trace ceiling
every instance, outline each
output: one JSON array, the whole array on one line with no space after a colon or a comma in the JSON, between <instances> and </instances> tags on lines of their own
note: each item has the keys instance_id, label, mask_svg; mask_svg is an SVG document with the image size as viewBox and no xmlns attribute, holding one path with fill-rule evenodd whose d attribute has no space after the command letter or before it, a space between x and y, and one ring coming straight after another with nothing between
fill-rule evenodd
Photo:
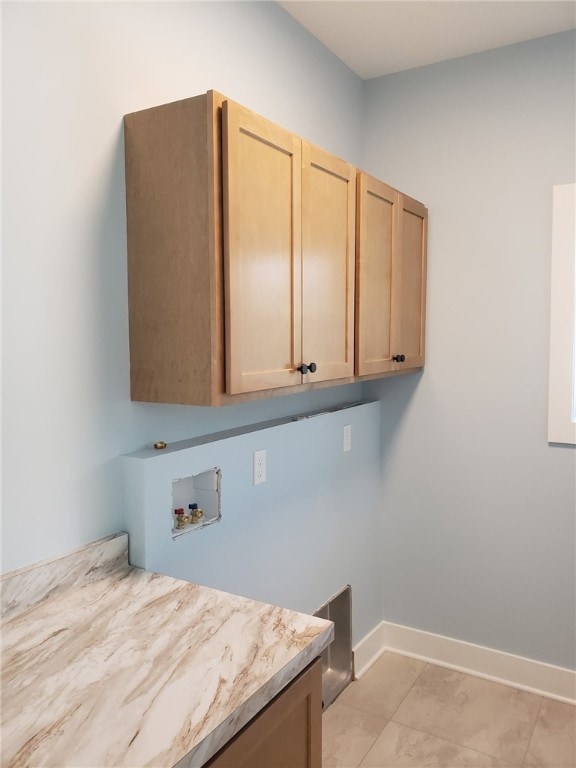
<instances>
[{"instance_id":1,"label":"ceiling","mask_svg":"<svg viewBox=\"0 0 576 768\"><path fill-rule=\"evenodd\" d=\"M576 28L576 0L301 0L289 0L277 3L364 80L368 79Z\"/></svg>"}]
</instances>

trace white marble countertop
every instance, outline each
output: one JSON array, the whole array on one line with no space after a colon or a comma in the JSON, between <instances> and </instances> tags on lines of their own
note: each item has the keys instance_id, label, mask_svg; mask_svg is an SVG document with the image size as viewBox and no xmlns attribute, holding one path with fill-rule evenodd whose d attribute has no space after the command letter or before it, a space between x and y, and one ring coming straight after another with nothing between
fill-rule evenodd
<instances>
[{"instance_id":1,"label":"white marble countertop","mask_svg":"<svg viewBox=\"0 0 576 768\"><path fill-rule=\"evenodd\" d=\"M4 768L34 766L109 768L113 766L142 766L190 768L202 765L328 645L334 635L331 622L128 566L126 534L95 543L71 555L2 577L2 701L1 764Z\"/></svg>"}]
</instances>

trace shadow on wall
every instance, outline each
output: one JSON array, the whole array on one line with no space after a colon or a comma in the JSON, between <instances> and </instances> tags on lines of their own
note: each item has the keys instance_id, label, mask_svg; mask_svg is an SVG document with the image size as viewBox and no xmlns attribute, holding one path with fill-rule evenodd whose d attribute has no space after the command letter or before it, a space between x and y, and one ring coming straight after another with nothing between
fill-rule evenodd
<instances>
[{"instance_id":1,"label":"shadow on wall","mask_svg":"<svg viewBox=\"0 0 576 768\"><path fill-rule=\"evenodd\" d=\"M123 134L121 123L113 140L112 153L109 159L106 182L94 240L93 266L94 270L93 341L94 357L93 383L97 392L97 402L106 404L106 410L113 404L126 403L130 398L129 385L126 228ZM101 418L97 422L103 427Z\"/></svg>"},{"instance_id":2,"label":"shadow on wall","mask_svg":"<svg viewBox=\"0 0 576 768\"><path fill-rule=\"evenodd\" d=\"M367 401L372 400L379 400L381 404L381 448L382 454L381 459L383 467L386 462L387 455L397 433L406 416L412 400L421 381L424 371L419 371L415 373L382 379L363 383L363 399Z\"/></svg>"}]
</instances>

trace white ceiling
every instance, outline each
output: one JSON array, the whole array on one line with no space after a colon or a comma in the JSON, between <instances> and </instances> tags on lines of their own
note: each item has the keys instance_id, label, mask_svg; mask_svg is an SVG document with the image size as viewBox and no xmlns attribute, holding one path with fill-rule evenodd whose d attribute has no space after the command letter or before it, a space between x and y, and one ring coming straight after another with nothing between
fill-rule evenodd
<instances>
[{"instance_id":1,"label":"white ceiling","mask_svg":"<svg viewBox=\"0 0 576 768\"><path fill-rule=\"evenodd\" d=\"M576 0L322 0L290 0L277 3L358 75L366 79L536 38L576 28Z\"/></svg>"}]
</instances>

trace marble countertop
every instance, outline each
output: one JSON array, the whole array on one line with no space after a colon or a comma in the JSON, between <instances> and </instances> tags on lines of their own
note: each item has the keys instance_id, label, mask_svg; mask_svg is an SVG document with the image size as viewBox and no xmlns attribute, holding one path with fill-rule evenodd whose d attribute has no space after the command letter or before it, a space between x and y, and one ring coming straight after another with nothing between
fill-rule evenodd
<instances>
[{"instance_id":1,"label":"marble countertop","mask_svg":"<svg viewBox=\"0 0 576 768\"><path fill-rule=\"evenodd\" d=\"M113 766L144 766L190 768L201 766L331 642L334 625L321 619L131 567L127 558L127 535L121 533L65 557L2 577L2 702L1 763L4 768L34 766L109 768Z\"/></svg>"}]
</instances>

